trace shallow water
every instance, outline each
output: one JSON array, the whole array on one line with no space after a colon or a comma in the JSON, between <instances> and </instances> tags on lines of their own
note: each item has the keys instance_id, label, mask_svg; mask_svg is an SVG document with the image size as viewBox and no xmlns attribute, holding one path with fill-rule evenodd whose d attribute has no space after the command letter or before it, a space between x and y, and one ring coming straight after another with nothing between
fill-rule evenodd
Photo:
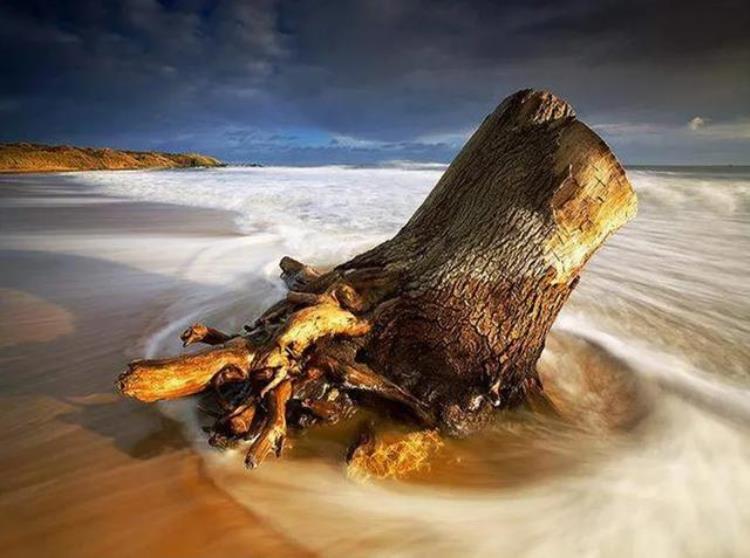
<instances>
[{"instance_id":1,"label":"shallow water","mask_svg":"<svg viewBox=\"0 0 750 558\"><path fill-rule=\"evenodd\" d=\"M418 556L422 555L617 556L743 556L750 553L750 472L750 281L750 170L698 169L662 171L641 169L628 173L640 199L639 217L611 239L593 260L557 322L541 365L547 388L555 393L561 417L530 411L505 412L490 431L466 441L450 442L431 472L410 483L364 483L348 479L342 461L347 429L309 433L279 461L271 461L251 474L244 472L234 452L220 454L207 447L191 401L159 405L164 415L177 420L203 461L203 470L222 491L300 547L327 555ZM67 174L44 178L45 187L33 201L16 199L5 204L44 204L45 194L84 207L95 194L97 203L140 200L232 211L241 235L151 242L137 263L124 248L136 235L78 234L76 242L50 233L55 223L16 237L12 246L67 254L96 249L103 256L155 271L172 281L169 297L161 297L140 340L142 352L152 355L178 351L177 335L187 322L200 318L227 329L237 328L283 293L276 266L282 254L320 265L336 263L396 233L440 176L440 170L364 169L324 167ZM170 254L189 250L191 256L169 266Z\"/></svg>"}]
</instances>

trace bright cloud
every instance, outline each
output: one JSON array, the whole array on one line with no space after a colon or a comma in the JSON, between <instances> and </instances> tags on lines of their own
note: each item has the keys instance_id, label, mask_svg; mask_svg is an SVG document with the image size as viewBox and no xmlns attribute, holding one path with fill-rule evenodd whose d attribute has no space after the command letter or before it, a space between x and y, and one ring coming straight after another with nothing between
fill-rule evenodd
<instances>
[{"instance_id":1,"label":"bright cloud","mask_svg":"<svg viewBox=\"0 0 750 558\"><path fill-rule=\"evenodd\" d=\"M692 118L688 124L689 128L694 131L696 131L702 128L706 125L706 120L699 116L695 116L697 117Z\"/></svg>"}]
</instances>

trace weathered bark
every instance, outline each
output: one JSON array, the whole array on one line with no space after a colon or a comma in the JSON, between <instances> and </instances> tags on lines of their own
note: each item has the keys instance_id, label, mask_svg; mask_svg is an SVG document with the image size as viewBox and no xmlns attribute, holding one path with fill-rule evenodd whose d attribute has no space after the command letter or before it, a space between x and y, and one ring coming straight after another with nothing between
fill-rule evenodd
<instances>
[{"instance_id":1,"label":"weathered bark","mask_svg":"<svg viewBox=\"0 0 750 558\"><path fill-rule=\"evenodd\" d=\"M392 239L325 273L286 257L281 261L282 276L291 290L286 298L272 306L237 338L195 325L184 334L183 340L225 343L200 354L176 360L138 362L119 379L122 392L147 401L185 395L208 388L214 375L229 365L242 371L229 381L220 373L218 385L237 384L232 402L254 416L233 430L220 420L218 431L250 438L257 407L265 406L265 415L247 461L254 466L283 439L287 425L280 415L287 412L297 426L341 415L339 410L373 396L405 410L417 421L462 436L485 424L494 408L519 404L528 390L540 387L535 367L552 323L577 282L583 266L607 237L636 214L636 198L619 163L601 139L575 117L571 106L548 93L525 90L511 96L488 116L405 227Z\"/></svg>"}]
</instances>

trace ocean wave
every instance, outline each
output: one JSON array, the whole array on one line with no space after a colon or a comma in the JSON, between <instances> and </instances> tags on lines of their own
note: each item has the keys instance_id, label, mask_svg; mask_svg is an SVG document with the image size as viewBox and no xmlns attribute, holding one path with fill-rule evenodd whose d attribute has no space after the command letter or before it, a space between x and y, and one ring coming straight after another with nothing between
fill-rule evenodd
<instances>
[{"instance_id":1,"label":"ocean wave","mask_svg":"<svg viewBox=\"0 0 750 558\"><path fill-rule=\"evenodd\" d=\"M750 314L747 253L749 245L748 176L712 177L704 173L672 174L639 170L629 173L640 197L640 216L611 239L591 263L553 330L553 336L570 335L581 343L550 343L543 359L563 381L597 372L596 381L573 386L570 425L537 416L525 422L506 414L475 447L471 482L408 484L363 484L347 479L337 450L298 456L293 450L285 459L270 462L249 475L235 452L218 453L208 447L192 401L160 404L162 411L181 421L214 482L245 507L313 551L327 555L418 556L428 552L440 555L597 556L741 556L750 553L750 541L745 534L750 515L740 496L750 493L750 422L747 319ZM89 173L81 177L108 195L234 211L245 236L208 247L179 272L191 277L219 270L228 277L221 288L181 293L156 321L145 341L147 357L178 351L177 335L186 324L199 318L234 331L284 293L277 275L277 260L286 253L316 263L338 263L397 232L440 176L440 170L359 169L326 167L127 173ZM521 479L510 474L530 474L542 467L548 474ZM625 419L612 420L616 409Z\"/></svg>"}]
</instances>

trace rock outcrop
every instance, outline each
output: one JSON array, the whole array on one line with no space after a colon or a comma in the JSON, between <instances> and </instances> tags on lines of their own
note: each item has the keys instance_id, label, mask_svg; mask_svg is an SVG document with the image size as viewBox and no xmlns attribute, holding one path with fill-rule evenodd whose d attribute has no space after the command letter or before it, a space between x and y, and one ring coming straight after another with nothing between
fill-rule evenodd
<instances>
[{"instance_id":1,"label":"rock outcrop","mask_svg":"<svg viewBox=\"0 0 750 558\"><path fill-rule=\"evenodd\" d=\"M0 172L50 172L96 170L116 170L162 168L212 167L223 166L222 162L214 157L193 153L169 153L146 151L128 151L105 148L88 148L63 145L58 146L24 143L0 144Z\"/></svg>"}]
</instances>

